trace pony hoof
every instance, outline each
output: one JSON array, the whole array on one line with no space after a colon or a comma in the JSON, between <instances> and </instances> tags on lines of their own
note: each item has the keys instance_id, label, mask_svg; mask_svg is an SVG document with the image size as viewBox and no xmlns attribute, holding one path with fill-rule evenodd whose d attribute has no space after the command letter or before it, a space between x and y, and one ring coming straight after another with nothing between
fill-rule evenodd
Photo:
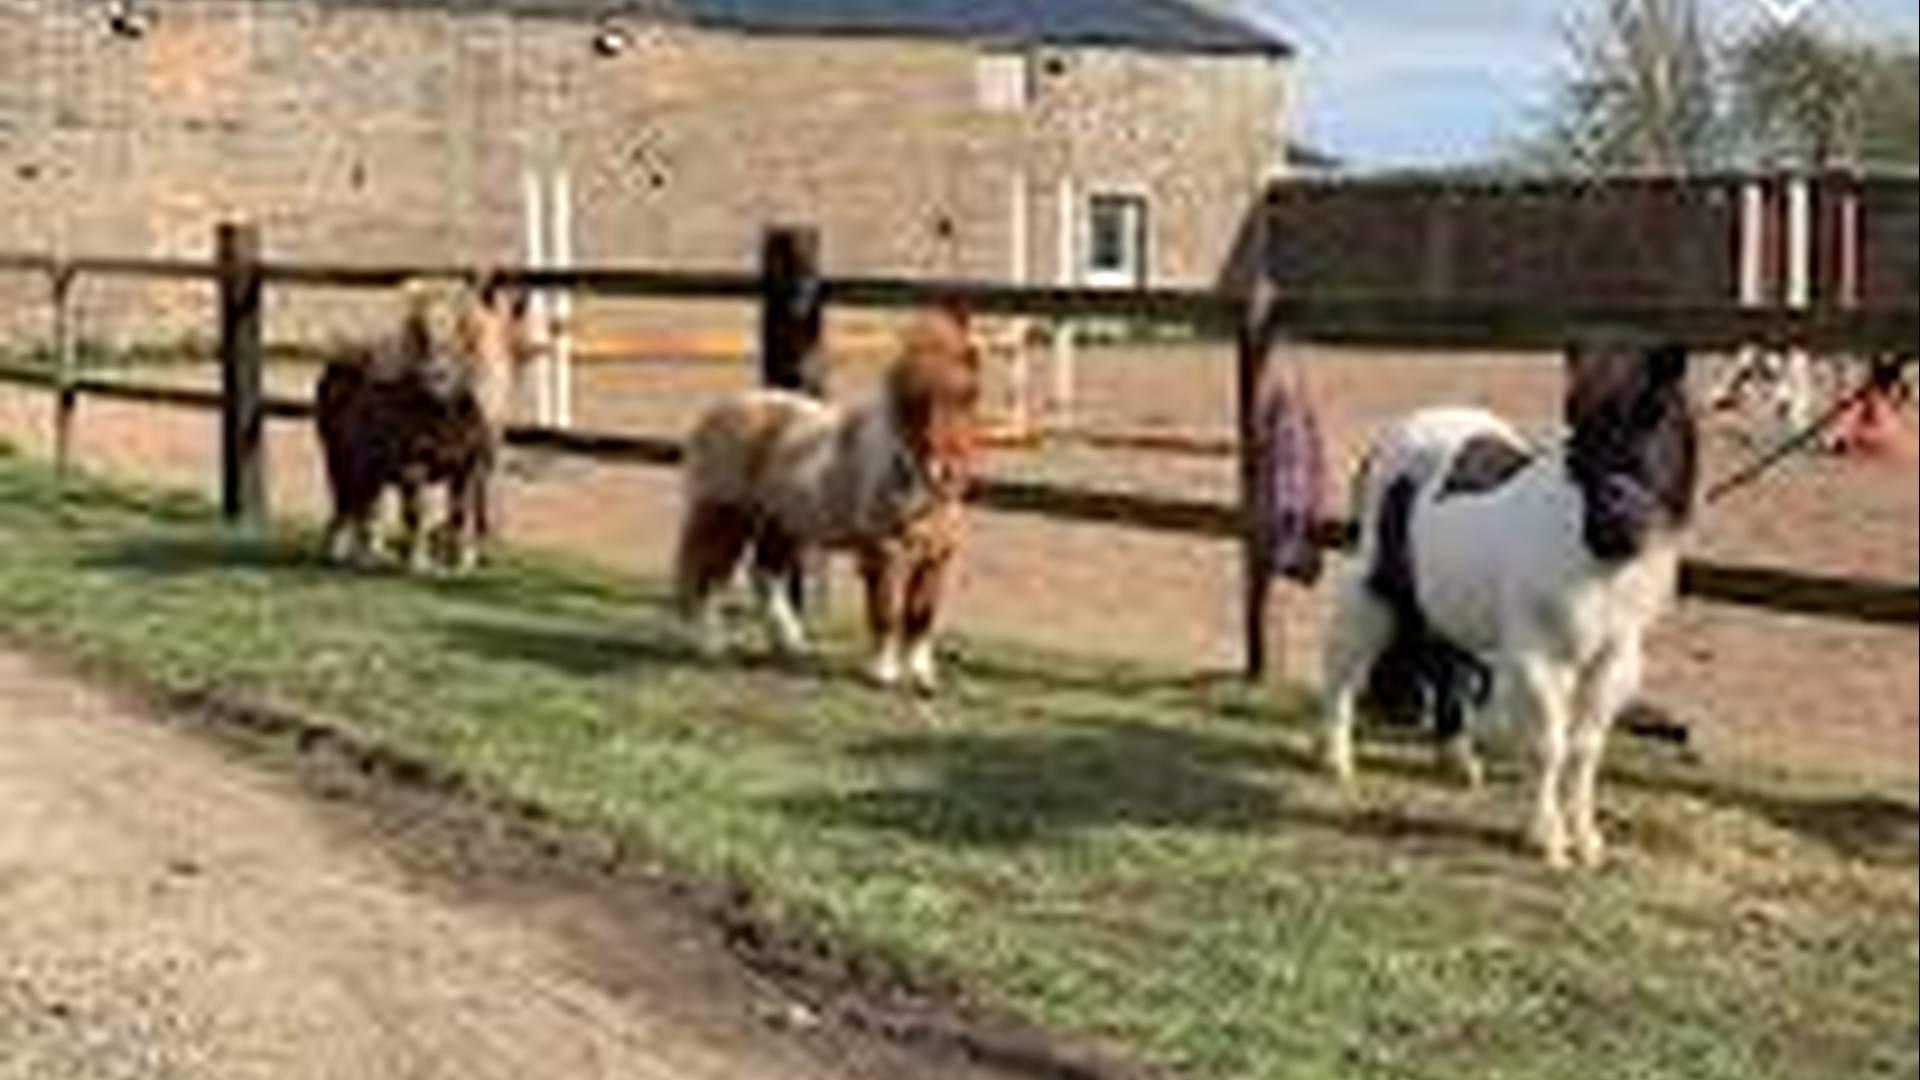
<instances>
[{"instance_id":1,"label":"pony hoof","mask_svg":"<svg viewBox=\"0 0 1920 1080\"><path fill-rule=\"evenodd\" d=\"M888 655L875 658L866 665L864 672L866 679L873 685L883 688L893 688L899 684L901 676L898 662L892 656Z\"/></svg>"},{"instance_id":2,"label":"pony hoof","mask_svg":"<svg viewBox=\"0 0 1920 1080\"><path fill-rule=\"evenodd\" d=\"M1529 829L1527 837L1528 845L1538 854L1549 869L1555 871L1565 871L1571 869L1573 864L1565 834L1557 828L1548 830L1537 825Z\"/></svg>"},{"instance_id":3,"label":"pony hoof","mask_svg":"<svg viewBox=\"0 0 1920 1080\"><path fill-rule=\"evenodd\" d=\"M1581 830L1574 835L1572 851L1574 859L1580 866L1595 870L1605 864L1607 856L1605 841L1597 831Z\"/></svg>"},{"instance_id":4,"label":"pony hoof","mask_svg":"<svg viewBox=\"0 0 1920 1080\"><path fill-rule=\"evenodd\" d=\"M1319 747L1317 753L1323 771L1341 787L1350 787L1354 784L1356 771L1351 748L1331 741L1323 741Z\"/></svg>"},{"instance_id":5,"label":"pony hoof","mask_svg":"<svg viewBox=\"0 0 1920 1080\"><path fill-rule=\"evenodd\" d=\"M711 662L720 660L726 653L725 635L718 626L705 622L690 621L682 624L680 634L685 646L694 656L703 661Z\"/></svg>"},{"instance_id":6,"label":"pony hoof","mask_svg":"<svg viewBox=\"0 0 1920 1080\"><path fill-rule=\"evenodd\" d=\"M768 635L768 645L773 656L780 661L791 661L804 659L810 651L810 646L806 637L802 634L776 630Z\"/></svg>"},{"instance_id":7,"label":"pony hoof","mask_svg":"<svg viewBox=\"0 0 1920 1080\"><path fill-rule=\"evenodd\" d=\"M1483 786L1484 772L1480 760L1470 744L1464 738L1450 741L1441 747L1442 768L1456 779L1468 791L1477 791Z\"/></svg>"},{"instance_id":8,"label":"pony hoof","mask_svg":"<svg viewBox=\"0 0 1920 1080\"><path fill-rule=\"evenodd\" d=\"M907 665L907 676L911 689L924 696L930 696L938 692L940 679L931 648L923 645L912 652Z\"/></svg>"}]
</instances>

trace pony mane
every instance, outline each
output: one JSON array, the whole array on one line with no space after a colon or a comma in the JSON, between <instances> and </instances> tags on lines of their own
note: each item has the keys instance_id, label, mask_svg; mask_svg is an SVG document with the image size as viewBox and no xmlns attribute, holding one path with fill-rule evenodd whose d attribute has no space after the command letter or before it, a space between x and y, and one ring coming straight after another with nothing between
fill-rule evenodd
<instances>
[{"instance_id":1,"label":"pony mane","mask_svg":"<svg viewBox=\"0 0 1920 1080\"><path fill-rule=\"evenodd\" d=\"M980 355L970 333L970 321L964 311L952 305L943 305L918 313L902 332L900 354L886 372L884 401L904 445L923 473L952 480L935 483L941 489L966 482L975 452L975 412L980 386Z\"/></svg>"},{"instance_id":2,"label":"pony mane","mask_svg":"<svg viewBox=\"0 0 1920 1080\"><path fill-rule=\"evenodd\" d=\"M526 310L513 293L499 286L489 274L476 281L420 278L408 279L401 287L399 361L402 369L471 393L491 421L501 420L505 407L505 394L511 383L511 370L523 347L518 334Z\"/></svg>"}]
</instances>

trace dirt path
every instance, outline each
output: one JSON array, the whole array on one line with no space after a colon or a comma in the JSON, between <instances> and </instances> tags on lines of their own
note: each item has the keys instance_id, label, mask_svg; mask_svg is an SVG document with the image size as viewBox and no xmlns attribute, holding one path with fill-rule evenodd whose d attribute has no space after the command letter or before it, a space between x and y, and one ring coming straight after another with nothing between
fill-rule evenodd
<instances>
[{"instance_id":1,"label":"dirt path","mask_svg":"<svg viewBox=\"0 0 1920 1080\"><path fill-rule=\"evenodd\" d=\"M142 717L138 710L13 653L0 652L0 1080L407 1078L619 1077L625 1080L791 1080L968 1075L824 1029L808 1033L804 1011L743 971L693 914L634 904L616 914L601 899L532 879L437 866L408 845L409 823L378 818L357 799L317 800L291 776L250 763L204 738Z\"/></svg>"}]
</instances>

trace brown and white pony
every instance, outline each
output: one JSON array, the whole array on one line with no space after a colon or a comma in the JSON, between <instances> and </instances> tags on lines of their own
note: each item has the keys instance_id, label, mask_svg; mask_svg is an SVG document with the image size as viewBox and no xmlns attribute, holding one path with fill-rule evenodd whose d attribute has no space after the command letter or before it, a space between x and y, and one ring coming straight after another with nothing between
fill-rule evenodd
<instances>
[{"instance_id":1,"label":"brown and white pony","mask_svg":"<svg viewBox=\"0 0 1920 1080\"><path fill-rule=\"evenodd\" d=\"M514 367L525 360L530 347L523 300L493 283L412 281L404 285L398 327L390 337L326 365L316 387L316 423L334 503L326 541L331 558L364 561L371 556L372 528L380 496L388 485L400 488L405 556L409 567L423 570L431 560L422 520L424 488L437 483L447 485L449 514L441 532L443 557L458 569L473 565L492 529L490 486Z\"/></svg>"},{"instance_id":2,"label":"brown and white pony","mask_svg":"<svg viewBox=\"0 0 1920 1080\"><path fill-rule=\"evenodd\" d=\"M684 510L675 570L679 603L709 653L719 651L721 637L713 598L751 548L755 593L776 649L788 653L804 648L804 632L783 585L810 549L851 551L863 580L873 651L867 672L879 684L896 684L904 674L918 690L932 691L937 681L932 635L946 574L959 542L962 503L974 459L980 362L964 313L944 308L918 316L905 333L901 354L888 370L880 393L864 405L846 409L789 391L755 390L728 397L701 416L686 443Z\"/></svg>"}]
</instances>

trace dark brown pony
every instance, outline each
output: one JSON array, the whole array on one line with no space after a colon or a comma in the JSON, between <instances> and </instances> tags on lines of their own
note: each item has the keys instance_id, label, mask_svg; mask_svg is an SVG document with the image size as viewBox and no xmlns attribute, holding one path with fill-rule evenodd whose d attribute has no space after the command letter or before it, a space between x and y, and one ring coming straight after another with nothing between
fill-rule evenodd
<instances>
[{"instance_id":1,"label":"dark brown pony","mask_svg":"<svg viewBox=\"0 0 1920 1080\"><path fill-rule=\"evenodd\" d=\"M427 537L422 529L423 497L427 487L441 483L447 488L448 514L440 535L441 558L458 569L472 566L492 531L491 480L499 449L500 421L510 369L525 350L524 305L500 287L411 283L407 286L400 330L393 339L327 364L316 386L316 425L333 500L333 514L327 530L328 555L339 561L365 561L371 557L373 523L381 494L390 485L400 490L404 554L409 567L423 570L431 561Z\"/></svg>"}]
</instances>

